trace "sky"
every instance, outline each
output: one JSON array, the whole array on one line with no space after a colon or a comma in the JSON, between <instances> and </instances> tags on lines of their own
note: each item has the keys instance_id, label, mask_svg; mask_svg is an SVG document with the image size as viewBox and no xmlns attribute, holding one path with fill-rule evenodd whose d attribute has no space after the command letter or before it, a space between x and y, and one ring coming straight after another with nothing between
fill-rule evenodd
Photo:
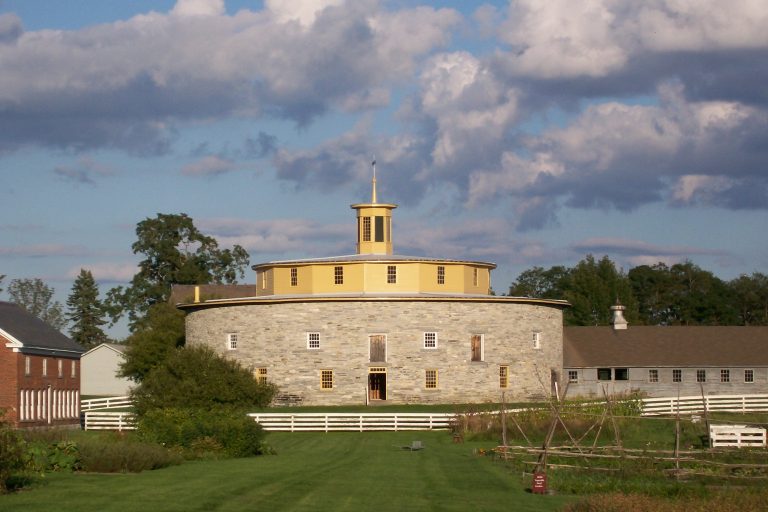
<instances>
[{"instance_id":1,"label":"sky","mask_svg":"<svg viewBox=\"0 0 768 512\"><path fill-rule=\"evenodd\" d=\"M587 255L608 256L626 271L639 264L692 262L724 279L768 270L768 3L763 0L644 0L520 0L488 2L385 0L68 0L0 0L0 274L5 274L3 300L11 279L42 278L63 304L81 267L91 271L103 291L130 281L142 256L131 253L137 223L160 213L186 213L224 248L239 244L249 252L252 264L271 260L352 254L355 250L355 215L348 205L370 200L371 162L375 157L379 200L398 204L393 222L395 253L496 262L492 288L503 293L522 271L534 266L573 265ZM250 268L242 282L256 281ZM112 336L126 335L117 325Z\"/></svg>"}]
</instances>

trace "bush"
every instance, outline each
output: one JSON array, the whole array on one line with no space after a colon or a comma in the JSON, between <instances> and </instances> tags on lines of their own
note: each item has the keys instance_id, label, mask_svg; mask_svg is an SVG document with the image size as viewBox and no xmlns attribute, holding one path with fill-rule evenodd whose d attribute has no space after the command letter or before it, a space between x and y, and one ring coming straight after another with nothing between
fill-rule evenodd
<instances>
[{"instance_id":1,"label":"bush","mask_svg":"<svg viewBox=\"0 0 768 512\"><path fill-rule=\"evenodd\" d=\"M116 436L112 438L102 437L80 441L79 447L81 470L91 472L113 473L138 472L163 468L180 463L182 459L179 453L155 444L142 442L128 437Z\"/></svg>"},{"instance_id":2,"label":"bush","mask_svg":"<svg viewBox=\"0 0 768 512\"><path fill-rule=\"evenodd\" d=\"M137 416L140 418L151 411L167 408L183 408L204 409L222 407L235 407L243 409L266 407L271 401L276 391L275 385L261 384L255 379L251 371L243 367L236 361L219 356L210 347L186 347L177 349L159 366L150 372L132 393Z\"/></svg>"},{"instance_id":3,"label":"bush","mask_svg":"<svg viewBox=\"0 0 768 512\"><path fill-rule=\"evenodd\" d=\"M200 458L220 456L243 457L261 454L266 449L263 442L265 434L261 426L248 417L242 409L220 407L215 409L189 408L176 408L156 409L148 412L138 419L137 430L142 439L161 444L168 447L182 447L191 455Z\"/></svg>"},{"instance_id":4,"label":"bush","mask_svg":"<svg viewBox=\"0 0 768 512\"><path fill-rule=\"evenodd\" d=\"M17 487L19 483L19 475L25 468L26 463L25 444L23 440L3 419L5 412L0 409L0 494L5 493Z\"/></svg>"},{"instance_id":5,"label":"bush","mask_svg":"<svg viewBox=\"0 0 768 512\"><path fill-rule=\"evenodd\" d=\"M712 491L705 496L691 496L683 498L670 499L632 494L615 493L592 496L566 507L565 512L691 512L695 511L720 512L742 512L748 510L764 510L768 494L765 490L758 491L754 490L749 491L724 489L725 490Z\"/></svg>"}]
</instances>

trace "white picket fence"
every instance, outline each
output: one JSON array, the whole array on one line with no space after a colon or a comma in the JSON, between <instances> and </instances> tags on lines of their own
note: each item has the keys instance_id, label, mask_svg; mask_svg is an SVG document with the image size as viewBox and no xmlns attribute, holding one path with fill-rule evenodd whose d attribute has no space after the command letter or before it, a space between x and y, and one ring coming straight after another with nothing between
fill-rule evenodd
<instances>
[{"instance_id":1,"label":"white picket fence","mask_svg":"<svg viewBox=\"0 0 768 512\"><path fill-rule=\"evenodd\" d=\"M678 414L691 414L704 412L706 406L706 411L735 412L768 412L768 394L750 394L748 395L719 395L672 397L643 399L643 416L665 415Z\"/></svg>"},{"instance_id":2,"label":"white picket fence","mask_svg":"<svg viewBox=\"0 0 768 512\"><path fill-rule=\"evenodd\" d=\"M418 430L432 430L449 429L455 414L435 413L253 413L248 415L268 431L286 431L290 432L307 431L321 431L325 432L336 431L395 431Z\"/></svg>"},{"instance_id":3,"label":"white picket fence","mask_svg":"<svg viewBox=\"0 0 768 512\"><path fill-rule=\"evenodd\" d=\"M269 431L382 431L448 429L455 415L442 413L252 413L248 415ZM649 416L678 414L694 414L703 412L706 404L707 411L739 412L768 412L768 394L753 394L751 395L719 395L658 398L643 399L643 416ZM87 430L130 430L135 429L132 412L113 412L104 409L128 407L132 405L128 397L113 397L103 399L83 400L81 406L84 418L83 427Z\"/></svg>"},{"instance_id":4,"label":"white picket fence","mask_svg":"<svg viewBox=\"0 0 768 512\"><path fill-rule=\"evenodd\" d=\"M131 407L133 404L129 396L117 396L115 397L110 397L94 399L81 400L81 411L84 412L88 411L127 407Z\"/></svg>"},{"instance_id":5,"label":"white picket fence","mask_svg":"<svg viewBox=\"0 0 768 512\"><path fill-rule=\"evenodd\" d=\"M765 428L742 425L710 425L709 434L710 443L712 447L736 447L741 448L762 447L766 447L766 430Z\"/></svg>"},{"instance_id":6,"label":"white picket fence","mask_svg":"<svg viewBox=\"0 0 768 512\"><path fill-rule=\"evenodd\" d=\"M134 415L129 412L90 411L84 413L83 430L110 430L114 431L135 430Z\"/></svg>"}]
</instances>

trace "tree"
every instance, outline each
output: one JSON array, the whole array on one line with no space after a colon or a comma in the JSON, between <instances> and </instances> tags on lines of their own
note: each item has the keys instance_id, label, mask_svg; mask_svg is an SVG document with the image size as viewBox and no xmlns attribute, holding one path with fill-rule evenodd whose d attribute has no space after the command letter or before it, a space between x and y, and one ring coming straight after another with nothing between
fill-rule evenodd
<instances>
[{"instance_id":1,"label":"tree","mask_svg":"<svg viewBox=\"0 0 768 512\"><path fill-rule=\"evenodd\" d=\"M768 277L764 274L755 272L750 276L746 275L742 275L728 283L729 288L732 290L734 299L734 306L738 315L739 324L744 325L768 325Z\"/></svg>"},{"instance_id":2,"label":"tree","mask_svg":"<svg viewBox=\"0 0 768 512\"><path fill-rule=\"evenodd\" d=\"M68 310L66 316L72 324L69 332L72 339L87 349L92 348L109 340L101 328L106 322L104 318L105 314L103 305L98 297L99 293L95 280L89 270L82 269L73 284L71 292L67 300Z\"/></svg>"},{"instance_id":3,"label":"tree","mask_svg":"<svg viewBox=\"0 0 768 512\"><path fill-rule=\"evenodd\" d=\"M710 272L702 269L689 261L673 265L670 269L673 283L673 301L678 312L675 323L682 325L732 325L736 323L737 314L732 306L731 292L725 283Z\"/></svg>"},{"instance_id":4,"label":"tree","mask_svg":"<svg viewBox=\"0 0 768 512\"><path fill-rule=\"evenodd\" d=\"M541 267L536 266L521 273L515 282L510 286L509 295L525 297L558 299L563 297L563 286L564 282L568 277L570 270L563 266L554 266L547 270Z\"/></svg>"},{"instance_id":5,"label":"tree","mask_svg":"<svg viewBox=\"0 0 768 512\"><path fill-rule=\"evenodd\" d=\"M249 258L247 252L237 244L231 249L220 249L215 239L203 234L194 226L193 219L185 214L158 214L155 219L148 218L138 223L136 229L137 241L132 244L133 253L146 256L139 264L139 270L127 288L119 287L109 291L107 300L113 321L117 320L125 311L129 312L131 330L135 329L137 321L155 304L165 302L170 298L171 284L203 284L216 283L235 284L239 275L242 279Z\"/></svg>"},{"instance_id":6,"label":"tree","mask_svg":"<svg viewBox=\"0 0 768 512\"><path fill-rule=\"evenodd\" d=\"M7 275L0 274L0 284L1 285L3 280L6 276ZM2 288L0 285L0 293L4 290Z\"/></svg>"},{"instance_id":7,"label":"tree","mask_svg":"<svg viewBox=\"0 0 768 512\"><path fill-rule=\"evenodd\" d=\"M251 370L243 367L237 361L220 356L207 346L174 348L164 361L148 373L142 383L132 392L136 413L140 416L154 409L175 408L210 409L221 407L243 409L263 408L270 404L276 390L275 385L257 382Z\"/></svg>"},{"instance_id":8,"label":"tree","mask_svg":"<svg viewBox=\"0 0 768 512\"><path fill-rule=\"evenodd\" d=\"M141 320L137 321L136 328L126 341L128 346L125 356L125 360L121 366L120 375L136 382L142 382L152 369L161 365L173 350L184 345L185 338L184 313L172 305L166 302L160 302L150 307L146 315Z\"/></svg>"},{"instance_id":9,"label":"tree","mask_svg":"<svg viewBox=\"0 0 768 512\"><path fill-rule=\"evenodd\" d=\"M618 301L626 307L625 316L630 323L637 320L637 306L628 280L625 274L606 256L598 261L590 254L576 265L569 273L563 284L564 296L573 306L565 312L565 320L568 325L608 325L612 319L612 312L610 308Z\"/></svg>"},{"instance_id":10,"label":"tree","mask_svg":"<svg viewBox=\"0 0 768 512\"><path fill-rule=\"evenodd\" d=\"M55 290L47 285L39 278L32 279L16 279L12 280L9 286L8 292L11 298L11 302L16 303L28 312L42 320L54 328L60 331L66 326L66 320L63 313L62 305L57 301L52 300Z\"/></svg>"},{"instance_id":11,"label":"tree","mask_svg":"<svg viewBox=\"0 0 768 512\"><path fill-rule=\"evenodd\" d=\"M679 306L676 302L674 289L675 289L673 277L668 266L661 262L651 266L645 265L635 267L628 272L628 276L634 295L638 302L638 310L641 323L649 325L670 325L674 323L679 314Z\"/></svg>"}]
</instances>

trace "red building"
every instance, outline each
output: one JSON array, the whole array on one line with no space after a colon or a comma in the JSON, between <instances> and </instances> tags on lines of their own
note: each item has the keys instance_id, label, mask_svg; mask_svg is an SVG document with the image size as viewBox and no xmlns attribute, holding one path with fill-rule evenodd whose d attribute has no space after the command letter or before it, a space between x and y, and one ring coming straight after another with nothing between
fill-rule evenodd
<instances>
[{"instance_id":1,"label":"red building","mask_svg":"<svg viewBox=\"0 0 768 512\"><path fill-rule=\"evenodd\" d=\"M51 426L78 423L80 412L80 357L84 350L81 346L47 324L15 304L0 301L0 409L5 409L5 420L18 427Z\"/></svg>"}]
</instances>

